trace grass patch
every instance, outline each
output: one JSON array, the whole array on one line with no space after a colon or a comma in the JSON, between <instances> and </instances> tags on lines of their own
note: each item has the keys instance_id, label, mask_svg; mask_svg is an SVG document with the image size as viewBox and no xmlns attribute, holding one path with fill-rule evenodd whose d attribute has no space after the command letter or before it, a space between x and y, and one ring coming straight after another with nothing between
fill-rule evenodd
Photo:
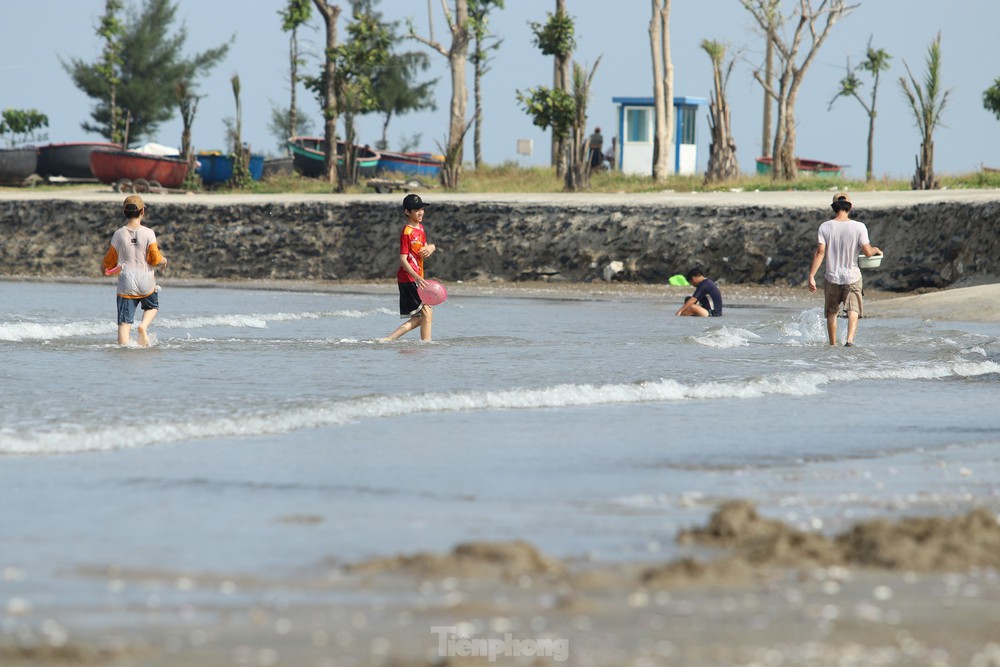
<instances>
[{"instance_id":1,"label":"grass patch","mask_svg":"<svg viewBox=\"0 0 1000 667\"><path fill-rule=\"evenodd\" d=\"M741 191L827 191L838 188L855 192L874 191L899 191L911 189L909 180L883 178L872 182L826 177L802 176L795 182L773 181L767 176L748 174L726 183L705 185L702 174L687 176L672 176L662 183L656 183L649 177L604 171L592 174L589 192L604 193L702 192ZM523 167L511 161L497 166L483 166L478 169L466 168L463 172L458 193L563 193L563 181L552 167ZM222 188L198 191L225 194L249 193L254 194L327 194L332 192L331 186L323 180L291 174L274 176L262 181L255 181L245 190ZM980 170L961 174L938 174L942 189L987 189L1000 188L1000 172ZM95 183L49 184L34 176L29 187L34 191L65 192L75 190L93 190ZM365 177L358 184L344 190L349 194L372 193ZM0 191L24 189L16 186L0 186Z\"/></svg>"}]
</instances>

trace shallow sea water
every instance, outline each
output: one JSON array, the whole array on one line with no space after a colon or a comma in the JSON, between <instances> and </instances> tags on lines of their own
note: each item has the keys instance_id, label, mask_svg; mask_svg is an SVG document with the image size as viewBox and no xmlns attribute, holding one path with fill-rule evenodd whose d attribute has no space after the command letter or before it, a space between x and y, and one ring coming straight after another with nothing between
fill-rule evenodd
<instances>
[{"instance_id":1,"label":"shallow sea water","mask_svg":"<svg viewBox=\"0 0 1000 667\"><path fill-rule=\"evenodd\" d=\"M953 513L981 505L1000 512L1000 334L994 325L879 318L872 304L854 349L827 346L819 301L731 303L722 319L676 318L674 302L454 296L435 311L435 342L422 344L414 332L394 343L378 342L398 324L394 284L381 291L320 293L164 285L150 349L115 346L114 293L110 285L0 282L0 525L4 536L0 562L9 594L38 602L65 596L83 572L110 567L139 571L293 574L329 562L350 562L381 554L447 549L466 540L526 539L555 556L606 561L672 557L677 529L702 523L722 499L747 498L765 514L807 528L836 532L856 520L882 515Z\"/></svg>"}]
</instances>

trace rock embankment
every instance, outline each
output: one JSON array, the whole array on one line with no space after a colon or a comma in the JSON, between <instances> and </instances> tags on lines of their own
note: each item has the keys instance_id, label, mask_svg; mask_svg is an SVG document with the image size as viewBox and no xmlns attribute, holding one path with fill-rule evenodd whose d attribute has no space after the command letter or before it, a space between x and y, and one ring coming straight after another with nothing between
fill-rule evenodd
<instances>
[{"instance_id":1,"label":"rock embankment","mask_svg":"<svg viewBox=\"0 0 1000 667\"><path fill-rule=\"evenodd\" d=\"M490 201L443 201L428 209L425 223L439 251L428 264L428 274L448 281L531 280L665 282L669 276L698 265L719 282L783 285L802 285L815 246L816 230L826 211L812 207L635 203L623 195L619 201L586 202L582 204ZM169 276L188 278L235 279L372 280L391 279L397 266L397 240L403 218L395 200L318 200L209 203L175 196L154 201L146 222L156 230L162 251L170 258ZM1000 201L936 202L858 210L856 217L867 223L874 243L886 251L884 266L866 273L866 286L887 290L938 288L1000 275ZM121 224L117 203L34 198L0 200L0 276L95 277L113 231Z\"/></svg>"}]
</instances>

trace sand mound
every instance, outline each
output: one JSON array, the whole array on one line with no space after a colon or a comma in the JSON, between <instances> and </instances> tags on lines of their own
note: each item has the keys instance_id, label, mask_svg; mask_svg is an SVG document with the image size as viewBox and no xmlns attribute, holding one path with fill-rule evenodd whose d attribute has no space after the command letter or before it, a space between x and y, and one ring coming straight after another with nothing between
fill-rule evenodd
<instances>
[{"instance_id":1,"label":"sand mound","mask_svg":"<svg viewBox=\"0 0 1000 667\"><path fill-rule=\"evenodd\" d=\"M884 520L875 520L859 524L836 538L837 545L843 552L845 560L850 564L899 570L928 571L963 571L975 567L1000 569L1000 524L992 513L980 508L965 515L952 518L905 518L894 524Z\"/></svg>"},{"instance_id":2,"label":"sand mound","mask_svg":"<svg viewBox=\"0 0 1000 667\"><path fill-rule=\"evenodd\" d=\"M775 571L836 566L881 569L902 572L962 572L977 568L1000 569L1000 523L995 515L982 507L952 518L905 518L895 521L880 519L859 523L841 534L830 537L820 533L799 530L780 521L761 517L749 501L731 501L719 506L705 526L680 531L677 542L726 550L730 553L706 562L689 557L637 570L641 583L655 588L688 585L734 585L774 575ZM422 553L373 559L345 567L346 572L358 574L402 573L431 578L452 577L515 581L523 576L559 578L569 573L566 564L547 556L525 541L504 542L473 542L460 544L447 554ZM627 568L611 568L612 572L599 569L571 577L576 583L596 587L623 574Z\"/></svg>"},{"instance_id":3,"label":"sand mound","mask_svg":"<svg viewBox=\"0 0 1000 667\"><path fill-rule=\"evenodd\" d=\"M981 508L953 518L905 518L895 522L882 519L859 523L846 532L831 538L818 533L800 531L781 522L760 517L753 505L745 501L733 501L724 504L713 514L707 526L680 531L678 542L732 550L732 554L712 563L700 564L680 561L647 570L642 579L652 584L668 585L686 579L706 582L730 580L740 572L759 572L763 568L785 568L849 566L908 571L966 571L973 568L1000 568L1000 523L992 513Z\"/></svg>"},{"instance_id":4,"label":"sand mound","mask_svg":"<svg viewBox=\"0 0 1000 667\"><path fill-rule=\"evenodd\" d=\"M547 557L531 544L521 541L508 542L474 542L459 544L448 554L419 553L412 555L401 555L385 558L378 558L349 566L346 571L358 573L375 573L391 571L403 571L430 577L458 576L468 578L497 578L516 579L522 575L536 576L563 574L564 566L558 560Z\"/></svg>"}]
</instances>

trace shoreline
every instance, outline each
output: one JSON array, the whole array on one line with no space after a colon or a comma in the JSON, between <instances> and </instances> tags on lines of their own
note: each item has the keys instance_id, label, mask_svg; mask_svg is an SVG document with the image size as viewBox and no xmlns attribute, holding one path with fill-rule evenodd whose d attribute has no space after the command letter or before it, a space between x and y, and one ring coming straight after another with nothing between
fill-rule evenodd
<instances>
[{"instance_id":1,"label":"shoreline","mask_svg":"<svg viewBox=\"0 0 1000 667\"><path fill-rule=\"evenodd\" d=\"M865 317L873 319L883 317L949 321L1000 322L1000 282L930 291L922 290L904 294L867 289L864 302L874 304ZM451 297L490 297L571 300L617 300L679 302L693 290L690 286L657 285L619 282L579 283L564 281L460 281L446 283ZM162 274L158 277L165 287L214 288L300 292L385 294L390 299L396 296L395 280L314 280L175 278ZM805 287L790 287L720 283L726 307L747 307L782 304L806 308L822 308L822 296L810 294ZM111 284L107 278L93 277L0 275L1 282L32 282L74 284Z\"/></svg>"}]
</instances>

